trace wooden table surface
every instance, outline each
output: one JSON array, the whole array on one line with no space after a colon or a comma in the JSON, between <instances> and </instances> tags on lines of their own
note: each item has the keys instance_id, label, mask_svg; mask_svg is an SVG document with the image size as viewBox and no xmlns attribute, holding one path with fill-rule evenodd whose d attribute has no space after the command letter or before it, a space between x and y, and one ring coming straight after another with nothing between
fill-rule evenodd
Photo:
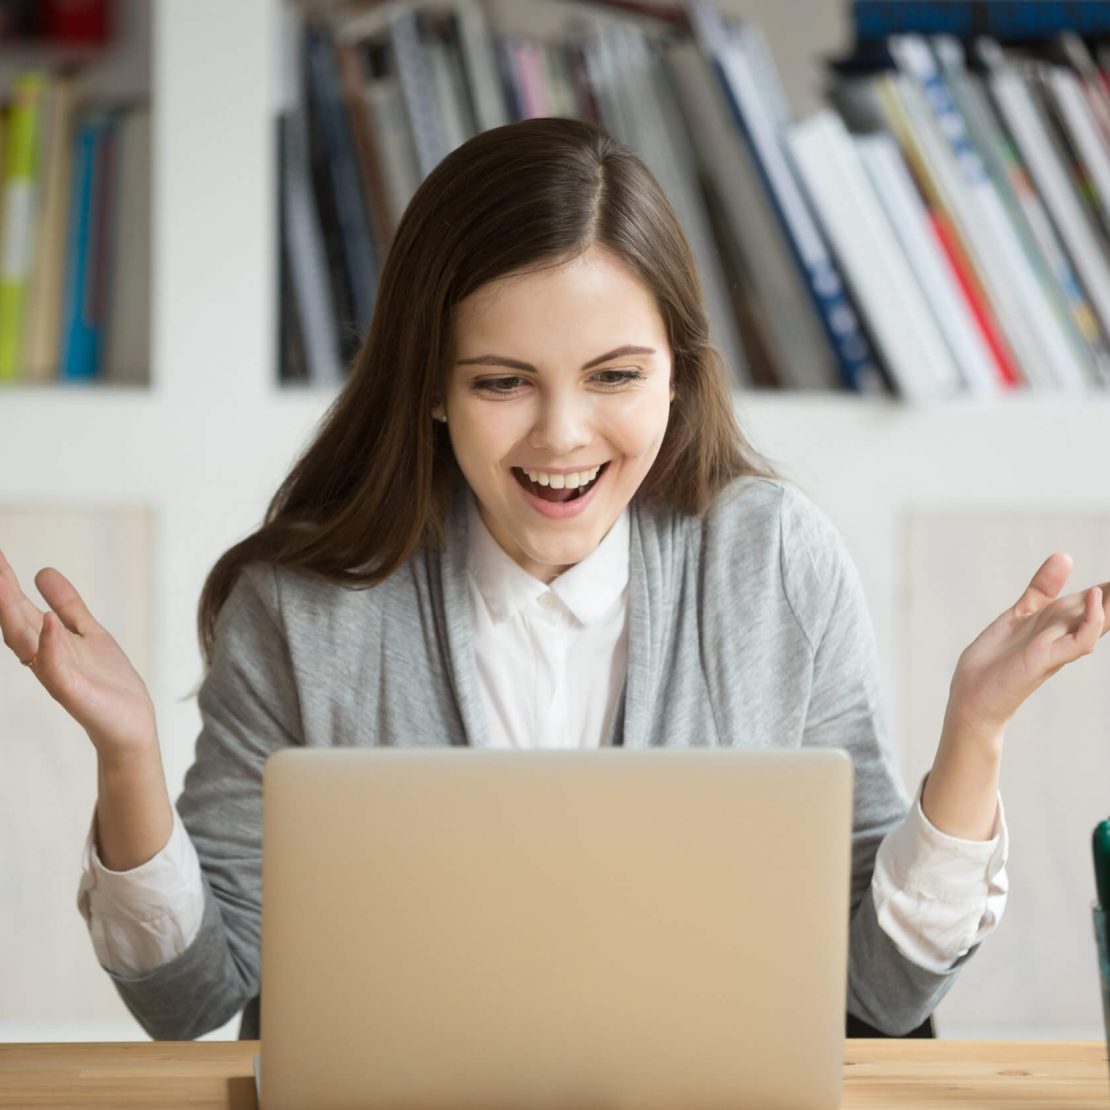
<instances>
[{"instance_id":1,"label":"wooden table surface","mask_svg":"<svg viewBox=\"0 0 1110 1110\"><path fill-rule=\"evenodd\" d=\"M1106 1044L1101 1041L1067 1042L846 1039L843 1110L866 1107L887 1110L947 1106L1035 1110L1067 1110L1110 1106ZM255 1110L252 1057L260 1052L259 1041L122 1043L0 1044L0 1107L50 1107L54 1110L91 1107L223 1110Z\"/></svg>"}]
</instances>

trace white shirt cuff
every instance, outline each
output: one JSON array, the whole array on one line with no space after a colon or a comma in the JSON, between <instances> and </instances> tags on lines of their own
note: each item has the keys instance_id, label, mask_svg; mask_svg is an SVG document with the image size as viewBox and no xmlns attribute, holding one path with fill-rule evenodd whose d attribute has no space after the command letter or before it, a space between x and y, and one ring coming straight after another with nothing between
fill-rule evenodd
<instances>
[{"instance_id":1,"label":"white shirt cuff","mask_svg":"<svg viewBox=\"0 0 1110 1110\"><path fill-rule=\"evenodd\" d=\"M939 973L949 971L961 957L997 926L1004 908L1009 885L1004 866L1008 857L1008 836L1002 800L999 794L991 840L979 841L952 837L938 830L923 813L921 801L926 775L905 818L888 833L878 848L871 886L879 924L905 956L925 969Z\"/></svg>"},{"instance_id":2,"label":"white shirt cuff","mask_svg":"<svg viewBox=\"0 0 1110 1110\"><path fill-rule=\"evenodd\" d=\"M78 909L86 921L98 960L105 969L124 976L144 975L184 952L198 934L204 909L203 882L196 850L174 806L173 827L167 844L149 860L128 871L112 871L102 864L95 846L95 809L82 854L82 870L77 899Z\"/></svg>"}]
</instances>

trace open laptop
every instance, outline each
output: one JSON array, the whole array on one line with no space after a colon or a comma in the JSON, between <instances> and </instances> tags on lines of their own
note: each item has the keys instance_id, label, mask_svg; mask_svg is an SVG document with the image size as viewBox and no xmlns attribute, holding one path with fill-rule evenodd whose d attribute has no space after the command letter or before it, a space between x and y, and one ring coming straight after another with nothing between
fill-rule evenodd
<instances>
[{"instance_id":1,"label":"open laptop","mask_svg":"<svg viewBox=\"0 0 1110 1110\"><path fill-rule=\"evenodd\" d=\"M847 970L852 772L850 757L842 750L614 749L575 751L452 749L283 749L264 769L261 1049L261 1110L367 1107L596 1108L831 1108L840 1105Z\"/></svg>"}]
</instances>

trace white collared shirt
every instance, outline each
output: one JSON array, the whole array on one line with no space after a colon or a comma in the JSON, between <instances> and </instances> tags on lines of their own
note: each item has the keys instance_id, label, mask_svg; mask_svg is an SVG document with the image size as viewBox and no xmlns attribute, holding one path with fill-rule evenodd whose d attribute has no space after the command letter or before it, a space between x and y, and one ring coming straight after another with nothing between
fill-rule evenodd
<instances>
[{"instance_id":1,"label":"white collared shirt","mask_svg":"<svg viewBox=\"0 0 1110 1110\"><path fill-rule=\"evenodd\" d=\"M481 520L471 496L467 566L474 648L489 740L496 747L588 748L603 745L621 698L626 670L630 524L627 508L594 551L547 586L520 567L499 546ZM931 825L920 806L924 777L906 817L887 834L878 849L870 888L880 926L908 958L930 971L944 972L997 925L1006 902L1008 836L1000 797L991 841L970 841L948 836ZM196 852L174 806L174 827L167 845L150 860L128 872L111 872L101 864L94 844L95 815L84 848L77 906L87 921L97 958L105 968L122 975L142 975L182 954L199 932L205 900Z\"/></svg>"},{"instance_id":2,"label":"white collared shirt","mask_svg":"<svg viewBox=\"0 0 1110 1110\"><path fill-rule=\"evenodd\" d=\"M622 692L627 664L627 603L630 531L627 507L592 553L546 585L518 565L500 546L482 522L472 495L469 500L468 586L472 617L473 642L489 740L493 747L582 748L603 745Z\"/></svg>"}]
</instances>

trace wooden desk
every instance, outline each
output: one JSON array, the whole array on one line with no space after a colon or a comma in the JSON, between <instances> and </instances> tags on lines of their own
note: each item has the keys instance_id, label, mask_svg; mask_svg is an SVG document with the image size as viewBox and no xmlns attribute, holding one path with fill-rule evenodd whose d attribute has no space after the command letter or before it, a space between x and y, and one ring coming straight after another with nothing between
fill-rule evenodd
<instances>
[{"instance_id":1,"label":"wooden desk","mask_svg":"<svg viewBox=\"0 0 1110 1110\"><path fill-rule=\"evenodd\" d=\"M862 1039L845 1041L845 1078L843 1110L866 1107L893 1110L947 1106L1033 1110L1105 1109L1110 1103L1106 1045L1102 1042L1028 1042ZM260 1053L258 1041L236 1042L169 1042L0 1045L0 1108L50 1107L54 1110L91 1107L211 1110L256 1110L251 1056Z\"/></svg>"}]
</instances>

